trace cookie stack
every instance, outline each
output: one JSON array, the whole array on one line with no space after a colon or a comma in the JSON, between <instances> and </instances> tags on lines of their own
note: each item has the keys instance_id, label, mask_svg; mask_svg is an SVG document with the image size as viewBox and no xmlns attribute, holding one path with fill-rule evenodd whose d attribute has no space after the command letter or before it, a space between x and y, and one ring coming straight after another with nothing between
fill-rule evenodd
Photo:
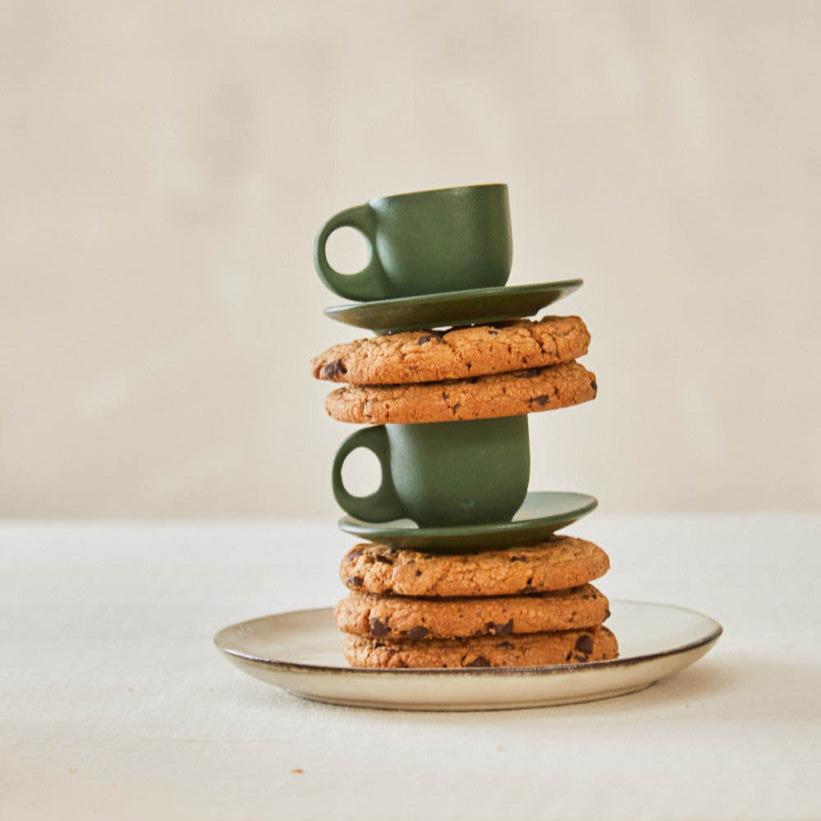
<instances>
[{"instance_id":1,"label":"cookie stack","mask_svg":"<svg viewBox=\"0 0 821 821\"><path fill-rule=\"evenodd\" d=\"M609 615L607 598L589 582L605 574L609 567L607 554L593 543L562 535L536 544L459 555L417 551L377 544L357 544L342 560L340 576L351 592L336 608L337 623L345 635L345 653L351 665L371 667L448 667L523 666L574 663L612 658L618 653L614 635L601 625ZM596 376L574 360L587 353L590 336L581 318L570 316L476 326L439 332L429 330L383 335L334 346L312 361L312 374L317 379L347 383L330 394L325 405L330 416L341 421L416 428L438 427L455 439L460 426L487 419L518 418L587 401L596 397ZM482 518L480 512L471 511L470 523ZM479 480L493 483L489 474Z\"/></svg>"},{"instance_id":2,"label":"cookie stack","mask_svg":"<svg viewBox=\"0 0 821 821\"><path fill-rule=\"evenodd\" d=\"M609 568L608 556L593 543L570 537L560 537L538 545L461 555L437 555L370 544L357 545L344 556L340 569L342 579L352 592L337 606L336 617L340 629L345 632L345 654L352 666L397 668L408 667L446 667L531 666L585 662L613 658L617 653L616 638L602 623L609 616L608 601L589 581L603 575Z\"/></svg>"},{"instance_id":3,"label":"cookie stack","mask_svg":"<svg viewBox=\"0 0 821 821\"><path fill-rule=\"evenodd\" d=\"M330 394L325 403L328 414L338 421L375 424L412 424L471 420L514 416L566 407L594 399L597 387L594 375L574 360L587 352L590 335L579 317L550 317L538 322L520 321L507 324L467 327L444 332L428 330L387 335L334 346L311 362L314 378L349 383Z\"/></svg>"},{"instance_id":4,"label":"cookie stack","mask_svg":"<svg viewBox=\"0 0 821 821\"><path fill-rule=\"evenodd\" d=\"M615 637L603 624L609 615L608 599L590 583L608 571L609 557L593 543L554 533L596 506L595 499L577 494L527 492L530 475L529 415L576 405L596 398L596 376L577 361L587 353L591 335L577 316L527 319L581 285L581 280L506 287L511 268L512 246L507 186L496 184L427 191L380 198L341 211L326 222L316 238L314 260L318 275L333 292L360 302L325 310L331 318L375 331L377 336L333 346L311 362L314 378L341 384L326 399L326 412L337 421L366 425L347 438L336 454L332 471L334 496L348 515L339 526L372 540L352 548L342 559L341 577L350 594L336 608L336 622L345 635L345 653L352 666L381 668L424 667L462 668L572 664L615 658L618 651ZM329 236L345 225L357 229L370 244L369 261L362 271L347 277L332 268L325 253ZM371 450L379 459L382 477L378 490L366 497L354 496L345 486L341 470L347 456L359 447Z\"/></svg>"}]
</instances>

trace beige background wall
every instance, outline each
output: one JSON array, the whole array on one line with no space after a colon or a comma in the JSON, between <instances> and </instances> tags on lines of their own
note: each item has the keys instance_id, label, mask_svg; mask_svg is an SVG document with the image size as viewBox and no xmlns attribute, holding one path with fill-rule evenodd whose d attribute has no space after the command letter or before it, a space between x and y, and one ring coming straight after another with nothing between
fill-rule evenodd
<instances>
[{"instance_id":1,"label":"beige background wall","mask_svg":"<svg viewBox=\"0 0 821 821\"><path fill-rule=\"evenodd\" d=\"M821 5L801 2L224 2L6 2L0 3L0 216L2 275L0 310L0 513L10 516L334 515L327 479L333 450L350 428L327 420L321 407L326 388L309 380L307 359L333 342L356 334L321 317L321 308L340 300L324 290L311 267L311 238L326 215L375 195L478 181L506 181L510 184L515 245L513 284L582 275L588 284L559 308L585 317L594 336L587 364L599 374L599 400L581 408L533 417L534 487L590 490L608 510L818 509L821 484L820 379Z\"/></svg>"}]
</instances>

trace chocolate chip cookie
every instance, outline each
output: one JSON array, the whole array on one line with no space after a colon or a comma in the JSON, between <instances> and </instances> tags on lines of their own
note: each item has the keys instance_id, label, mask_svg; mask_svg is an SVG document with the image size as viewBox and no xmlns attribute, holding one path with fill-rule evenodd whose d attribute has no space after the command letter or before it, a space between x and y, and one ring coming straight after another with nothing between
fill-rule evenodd
<instances>
[{"instance_id":1,"label":"chocolate chip cookie","mask_svg":"<svg viewBox=\"0 0 821 821\"><path fill-rule=\"evenodd\" d=\"M423 597L498 596L553 591L577 587L604 575L609 570L609 558L601 548L590 542L570 536L557 536L540 544L471 554L441 555L394 548L376 544L360 544L348 551L340 563L340 578L347 587L355 592Z\"/></svg>"},{"instance_id":2,"label":"chocolate chip cookie","mask_svg":"<svg viewBox=\"0 0 821 821\"><path fill-rule=\"evenodd\" d=\"M520 667L562 664L575 664L617 658L618 644L615 636L605 626L584 631L574 630L558 632L462 639L396 642L350 634L345 637L345 655L352 667L393 668L453 668Z\"/></svg>"},{"instance_id":3,"label":"chocolate chip cookie","mask_svg":"<svg viewBox=\"0 0 821 821\"><path fill-rule=\"evenodd\" d=\"M428 331L395 334L362 339L334 346L312 360L312 374L317 379L360 385L378 385L434 382L544 367L571 361L587 353L590 335L582 320L577 316L565 317L547 317L537 321L525 320L497 326L488 325L454 329L446 332Z\"/></svg>"},{"instance_id":4,"label":"chocolate chip cookie","mask_svg":"<svg viewBox=\"0 0 821 821\"><path fill-rule=\"evenodd\" d=\"M505 417L556 409L578 404L595 398L597 390L596 376L575 361L554 366L445 382L382 386L346 386L333 391L326 399L325 406L329 415L338 421L378 424L409 424Z\"/></svg>"},{"instance_id":5,"label":"chocolate chip cookie","mask_svg":"<svg viewBox=\"0 0 821 821\"><path fill-rule=\"evenodd\" d=\"M532 633L593 627L602 623L609 615L607 598L590 584L568 590L521 596L431 599L351 593L338 604L334 615L341 631L378 638L416 641L440 638L474 637L486 635L506 636L511 634Z\"/></svg>"}]
</instances>

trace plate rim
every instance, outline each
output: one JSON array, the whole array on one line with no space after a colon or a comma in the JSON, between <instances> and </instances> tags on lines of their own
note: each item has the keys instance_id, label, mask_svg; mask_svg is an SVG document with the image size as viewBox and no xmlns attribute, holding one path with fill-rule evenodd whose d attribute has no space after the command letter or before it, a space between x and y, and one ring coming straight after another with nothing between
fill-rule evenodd
<instances>
[{"instance_id":1,"label":"plate rim","mask_svg":"<svg viewBox=\"0 0 821 821\"><path fill-rule=\"evenodd\" d=\"M573 522L596 509L598 505L598 499L590 494L571 491L529 491L525 497L538 494L548 495L552 494L575 495L591 500L575 510L560 515L536 517L515 521L485 524L422 528L417 526L406 528L395 528L380 527L378 522L369 523L348 515L342 516L337 523L339 528L344 532L363 537L370 532L377 538L412 538L416 539L445 538L457 538L479 536L484 532L501 533L515 533L530 529L540 524L548 525L556 521L562 522L568 514L574 516Z\"/></svg>"},{"instance_id":2,"label":"plate rim","mask_svg":"<svg viewBox=\"0 0 821 821\"><path fill-rule=\"evenodd\" d=\"M713 628L706 637L662 651L579 664L564 664L521 667L453 668L362 668L322 665L302 662L290 662L268 659L221 646L219 638L222 634L250 622L277 616L298 615L320 611L333 611L333 607L317 607L273 613L235 623L222 628L213 636L213 642L218 649L227 656L270 667L286 672L391 676L425 675L478 676L488 675L504 676L576 674L591 670L615 667L628 667L659 659L675 656L713 644L722 636L724 629L721 623L701 611L679 605L632 599L613 599L611 604L618 603L659 607L687 612L712 622Z\"/></svg>"}]
</instances>

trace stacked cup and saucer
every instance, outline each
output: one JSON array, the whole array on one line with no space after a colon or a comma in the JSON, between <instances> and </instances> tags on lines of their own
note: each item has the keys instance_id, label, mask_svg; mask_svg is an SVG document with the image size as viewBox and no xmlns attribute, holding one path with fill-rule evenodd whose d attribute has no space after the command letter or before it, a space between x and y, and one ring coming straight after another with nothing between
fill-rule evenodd
<instances>
[{"instance_id":1,"label":"stacked cup and saucer","mask_svg":"<svg viewBox=\"0 0 821 821\"><path fill-rule=\"evenodd\" d=\"M580 317L538 314L582 285L579 279L507 287L513 256L508 186L489 184L417 192L378 198L335 214L319 230L314 249L315 270L330 290L355 302L325 309L329 318L371 331L376 335L332 346L312 361L313 377L339 384L326 398L326 411L335 420L360 425L339 447L331 468L334 497L345 513L338 526L360 540L343 555L339 573L348 592L332 613L327 608L269 616L226 628L217 635L217 645L247 672L308 698L332 702L409 709L493 709L588 700L635 691L695 661L715 643L722 629L713 620L689 610L631 602L610 602L592 582L607 573L610 558L601 547L582 538L558 533L598 505L590 494L529 490L531 457L529 415L564 408L596 398L596 376L576 360L586 355L591 336ZM369 262L356 274L340 274L329 263L325 247L334 230L356 228L369 243ZM371 451L380 462L381 480L376 492L357 497L344 485L343 464L360 447Z\"/></svg>"},{"instance_id":2,"label":"stacked cup and saucer","mask_svg":"<svg viewBox=\"0 0 821 821\"><path fill-rule=\"evenodd\" d=\"M339 522L344 531L392 546L448 553L537 541L595 508L596 500L587 495L559 493L527 493L530 465L527 413L560 405L546 402L534 367L563 362L562 353L544 347L557 344L555 335L575 333L576 352L586 351L589 335L579 319L572 328L563 322L536 339L529 323L519 322L581 287L582 279L507 287L513 255L508 186L491 184L419 192L379 198L336 214L321 228L315 243L315 268L326 285L337 294L363 302L326 308L327 317L373 331L378 337L335 346L312 361L314 377L352 386L328 398L328 413L341 421L362 422L384 421L389 424L357 431L340 447L333 469L333 489L340 506L350 515ZM383 484L375 494L360 499L346 492L340 476L345 456L360 446L374 450L383 468ZM329 264L325 249L331 233L342 227L356 228L367 240L370 252L366 268L353 275L337 273ZM478 382L480 377L505 373L535 380L532 392L502 406L497 381ZM596 389L593 374L579 372L584 399L593 398ZM461 389L470 389L474 406L455 407ZM452 401L442 400L440 386L451 393ZM391 397L405 390L400 404Z\"/></svg>"}]
</instances>

